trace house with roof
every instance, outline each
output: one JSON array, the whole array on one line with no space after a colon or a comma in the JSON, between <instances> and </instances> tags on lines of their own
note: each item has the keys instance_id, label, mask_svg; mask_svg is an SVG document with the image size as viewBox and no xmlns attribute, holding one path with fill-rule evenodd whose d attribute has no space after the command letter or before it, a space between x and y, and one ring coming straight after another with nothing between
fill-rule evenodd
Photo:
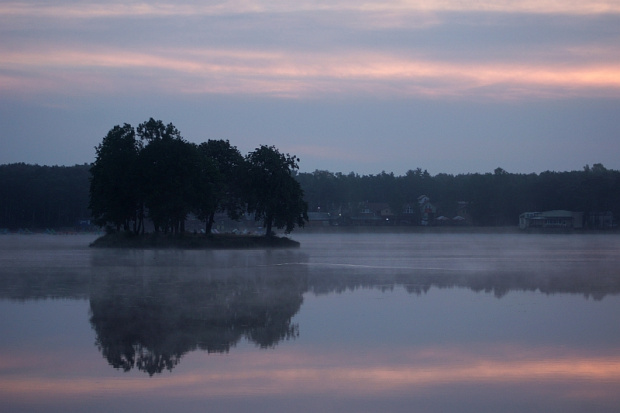
<instances>
[{"instance_id":1,"label":"house with roof","mask_svg":"<svg viewBox=\"0 0 620 413\"><path fill-rule=\"evenodd\" d=\"M388 203L375 203L363 202L359 207L356 214L351 216L349 219L352 225L390 225L394 223L394 218L395 216Z\"/></svg>"},{"instance_id":2,"label":"house with roof","mask_svg":"<svg viewBox=\"0 0 620 413\"><path fill-rule=\"evenodd\" d=\"M307 225L312 227L321 226L326 226L335 225L336 223L332 217L330 213L322 212L319 211L315 212L307 212L308 217L308 221Z\"/></svg>"},{"instance_id":3,"label":"house with roof","mask_svg":"<svg viewBox=\"0 0 620 413\"><path fill-rule=\"evenodd\" d=\"M583 228L583 212L578 212L563 210L550 210L552 211L538 212L525 212L519 215L519 229L526 229L539 228L550 229L576 229Z\"/></svg>"},{"instance_id":4,"label":"house with roof","mask_svg":"<svg viewBox=\"0 0 620 413\"><path fill-rule=\"evenodd\" d=\"M424 226L431 224L434 222L435 217L437 210L435 206L430 202L430 198L425 195L418 196L418 203L420 208L421 216L421 220L420 224Z\"/></svg>"}]
</instances>

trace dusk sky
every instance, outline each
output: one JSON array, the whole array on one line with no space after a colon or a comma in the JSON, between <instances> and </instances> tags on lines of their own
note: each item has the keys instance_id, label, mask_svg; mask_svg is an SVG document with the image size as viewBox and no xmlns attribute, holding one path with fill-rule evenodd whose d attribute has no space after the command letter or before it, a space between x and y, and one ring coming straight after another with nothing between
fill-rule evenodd
<instances>
[{"instance_id":1,"label":"dusk sky","mask_svg":"<svg viewBox=\"0 0 620 413\"><path fill-rule=\"evenodd\" d=\"M198 143L211 139L227 139L244 154L263 144L274 145L283 152L300 156L300 171L326 170L347 173L374 174L384 171L402 175L409 169L426 168L431 174L448 173L491 172L499 166L511 173L580 170L587 164L602 163L608 168L620 169L620 0L377 1L331 0L113 1L41 0L37 1L0 1L0 164L19 162L46 165L70 165L94 162L96 146L114 125L128 123L135 126L151 117L173 123L187 140Z\"/></svg>"}]
</instances>

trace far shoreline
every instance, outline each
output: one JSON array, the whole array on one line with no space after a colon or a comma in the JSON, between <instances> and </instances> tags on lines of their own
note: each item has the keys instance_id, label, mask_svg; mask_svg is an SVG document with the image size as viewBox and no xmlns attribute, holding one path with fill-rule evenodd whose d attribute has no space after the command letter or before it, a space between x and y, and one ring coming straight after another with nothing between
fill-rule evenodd
<instances>
[{"instance_id":1,"label":"far shoreline","mask_svg":"<svg viewBox=\"0 0 620 413\"><path fill-rule=\"evenodd\" d=\"M295 228L294 233L285 234L281 233L271 237L251 232L238 233L228 232L214 233L207 236L203 233L187 232L181 235L177 235L158 233L149 233L138 235L131 232L121 232L105 234L102 229L85 231L78 229L62 228L57 230L45 229L0 231L0 239L4 236L22 236L26 238L33 235L66 236L84 235L97 237L89 246L96 248L175 248L198 249L219 249L234 248L238 249L265 248L294 248L299 247L300 243L292 239L296 235L304 236L314 234L333 235L342 234L362 234L366 235L379 234L428 234L499 235L503 234L546 235L620 235L620 228L604 229L592 229L548 228L520 229L516 226L382 226L311 226Z\"/></svg>"},{"instance_id":2,"label":"far shoreline","mask_svg":"<svg viewBox=\"0 0 620 413\"><path fill-rule=\"evenodd\" d=\"M487 227L467 226L418 226L378 225L374 226L368 225L360 225L358 226L308 226L301 228L296 228L296 233L303 234L305 233L310 234L315 233L319 234L342 233L418 233L422 234L427 233L431 234L452 233L462 233L466 234L485 233L493 234L500 233L524 233L516 226Z\"/></svg>"},{"instance_id":3,"label":"far shoreline","mask_svg":"<svg viewBox=\"0 0 620 413\"><path fill-rule=\"evenodd\" d=\"M522 234L526 235L531 234L561 234L572 235L608 234L611 235L620 234L620 229L616 228L603 230L597 229L588 229L582 228L578 229L566 228L539 228L521 229L517 226L398 226L379 225L375 226L309 226L301 228L296 228L295 232L299 234L370 234L376 233L379 234L397 234L401 233L406 234Z\"/></svg>"}]
</instances>

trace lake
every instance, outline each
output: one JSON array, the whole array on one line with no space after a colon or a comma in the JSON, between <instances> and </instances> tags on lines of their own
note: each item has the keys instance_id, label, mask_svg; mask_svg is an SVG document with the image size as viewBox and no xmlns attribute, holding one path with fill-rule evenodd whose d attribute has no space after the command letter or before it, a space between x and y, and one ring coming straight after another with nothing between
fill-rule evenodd
<instances>
[{"instance_id":1,"label":"lake","mask_svg":"<svg viewBox=\"0 0 620 413\"><path fill-rule=\"evenodd\" d=\"M617 412L620 405L620 236L612 234L446 234L392 233L325 234L293 233L292 238L301 242L300 249L231 251L127 250L95 250L87 247L94 235L0 235L0 410L8 412L107 412L111 411L188 412L525 412Z\"/></svg>"}]
</instances>

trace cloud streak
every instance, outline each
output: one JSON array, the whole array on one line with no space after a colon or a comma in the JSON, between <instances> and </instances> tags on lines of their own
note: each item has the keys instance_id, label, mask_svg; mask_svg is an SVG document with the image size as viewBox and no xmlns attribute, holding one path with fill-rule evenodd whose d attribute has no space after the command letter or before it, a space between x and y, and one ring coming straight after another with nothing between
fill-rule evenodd
<instances>
[{"instance_id":1,"label":"cloud streak","mask_svg":"<svg viewBox=\"0 0 620 413\"><path fill-rule=\"evenodd\" d=\"M39 2L14 1L0 3L0 102L5 108L27 108L23 116L15 109L5 115L10 127L1 138L7 141L29 131L20 141L45 133L38 131L30 119L38 112L41 119L61 119L44 108L61 108L75 130L75 142L94 126L92 121L69 112L97 106L108 122L121 122L155 115L177 123L182 118L196 130L201 130L194 112L205 114L224 106L229 110L208 121L220 136L251 136L252 145L267 139L276 146L303 149L311 159L354 164L376 159L378 169L391 168L394 157L403 157L402 163L416 162L402 148L427 160L420 148L433 141L433 148L450 148L438 154L439 169L456 168L457 158L471 151L464 141L498 149L497 160L490 161L495 168L511 150L495 137L510 135L548 140L548 147L558 147L559 137L573 142L560 147L575 147L581 142L582 128L597 129L588 139L596 139L602 149L619 128L605 108L618 103L620 89L620 1L528 1L355 1L351 0L319 1L168 1L88 2L52 0ZM552 116L528 122L513 109L531 107L532 102L547 106ZM4 154L4 161L21 161L33 145L10 143L20 153ZM391 144L365 151L379 131ZM286 111L298 120L286 129L278 127ZM117 119L113 109L125 104L122 113L135 113L131 119ZM576 167L600 161L613 168L604 158L578 160ZM424 130L425 139L413 145L414 131ZM298 115L295 108L308 107L314 111ZM237 121L242 118L255 121L251 128ZM578 157L564 153L561 162ZM609 157L609 150L596 149L604 157ZM92 157L92 143L83 149ZM580 153L595 151L595 144ZM480 157L467 165L480 165ZM37 157L37 162L55 162ZM449 154L457 146L464 150ZM404 107L415 108L405 115ZM570 101L568 107L555 105ZM593 99L602 104L595 109ZM574 105L583 109L572 113Z\"/></svg>"},{"instance_id":2,"label":"cloud streak","mask_svg":"<svg viewBox=\"0 0 620 413\"><path fill-rule=\"evenodd\" d=\"M554 63L456 62L437 61L404 57L392 54L369 51L352 52L338 56L318 52L310 54L306 53L234 50L162 50L150 53L101 49L103 50L5 51L0 58L0 65L6 74L0 79L0 87L4 90L16 90L23 87L31 75L43 80L39 83L61 90L80 84L108 84L114 90L113 84L117 82L120 89L128 88L118 70L136 84L136 78L143 76L143 90L158 89L162 92L192 94L263 94L299 98L347 95L454 97L468 97L479 95L503 99L507 97L574 96L579 95L620 96L620 63L587 63L570 65Z\"/></svg>"},{"instance_id":3,"label":"cloud streak","mask_svg":"<svg viewBox=\"0 0 620 413\"><path fill-rule=\"evenodd\" d=\"M359 12L369 14L435 12L477 12L584 15L620 13L620 2L612 0L586 1L569 0L560 2L549 0L538 1L528 0L515 1L503 0L472 1L466 2L450 0L418 1L403 0L399 1L353 1L349 0L331 1L247 1L226 1L209 4L174 2L163 2L84 3L74 2L49 4L14 2L3 3L0 7L0 16L74 19L78 18L83 19L133 17L209 16L244 14L297 13L318 12L328 13L337 12Z\"/></svg>"},{"instance_id":4,"label":"cloud streak","mask_svg":"<svg viewBox=\"0 0 620 413\"><path fill-rule=\"evenodd\" d=\"M510 48L487 39L499 35L523 36L522 31L504 32L482 16L488 13L520 14L605 15L620 13L620 1L578 2L534 1L426 1L356 2L343 0L334 2L226 1L210 4L195 3L139 2L103 4L74 2L36 4L16 2L0 4L0 20L7 24L6 34L10 40L0 47L0 87L1 91L88 94L98 87L102 93L133 91L186 95L241 95L295 98L370 96L379 98L394 97L511 99L550 97L620 97L620 47L607 37L604 41L572 43L531 39L520 40ZM75 22L89 18L119 33L115 40L106 40L104 33ZM436 38L450 34L453 26L462 32L451 36L456 46L436 45ZM327 34L317 35L309 42L305 24L319 25ZM240 20L224 21L200 18L238 15ZM42 20L43 32L33 39L30 32ZM289 41L278 35L281 25L290 33ZM425 16L407 23L408 13ZM567 29L579 27L573 20L566 20ZM129 25L123 22L124 17L138 19ZM538 30L543 21L525 29ZM185 27L171 36L170 28ZM447 17L437 18L443 12L449 12ZM254 20L253 15L268 15Z\"/></svg>"}]
</instances>

